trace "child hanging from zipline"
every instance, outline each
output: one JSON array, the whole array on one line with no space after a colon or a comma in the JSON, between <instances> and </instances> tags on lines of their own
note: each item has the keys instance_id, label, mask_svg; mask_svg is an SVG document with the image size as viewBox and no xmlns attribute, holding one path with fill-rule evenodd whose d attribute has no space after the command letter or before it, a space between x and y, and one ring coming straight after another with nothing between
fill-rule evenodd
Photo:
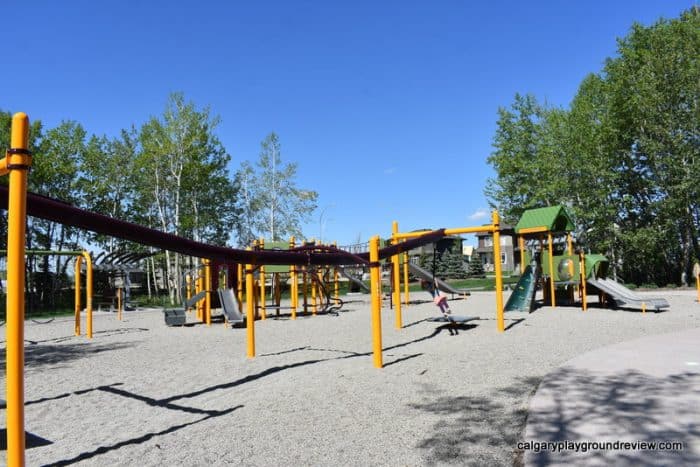
<instances>
[{"instance_id":1,"label":"child hanging from zipline","mask_svg":"<svg viewBox=\"0 0 700 467\"><path fill-rule=\"evenodd\" d=\"M443 316L448 323L447 327L451 335L454 335L458 334L457 325L456 321L451 316L451 311L447 300L447 296L441 293L440 292L435 281L421 280L421 287L429 292L433 298L433 301L440 310Z\"/></svg>"},{"instance_id":2,"label":"child hanging from zipline","mask_svg":"<svg viewBox=\"0 0 700 467\"><path fill-rule=\"evenodd\" d=\"M441 293L434 282L427 281L425 280L421 280L421 286L423 289L428 291L433 298L433 301L440 310L443 315L447 318L447 315L452 314L447 301L447 296Z\"/></svg>"}]
</instances>

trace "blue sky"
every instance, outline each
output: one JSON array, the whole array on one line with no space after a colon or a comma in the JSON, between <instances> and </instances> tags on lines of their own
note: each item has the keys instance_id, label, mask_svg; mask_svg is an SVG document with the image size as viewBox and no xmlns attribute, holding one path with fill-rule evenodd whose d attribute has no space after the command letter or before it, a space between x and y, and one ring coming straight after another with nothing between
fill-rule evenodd
<instances>
[{"instance_id":1,"label":"blue sky","mask_svg":"<svg viewBox=\"0 0 700 467\"><path fill-rule=\"evenodd\" d=\"M388 236L394 219L402 230L479 225L489 221L489 208L482 189L493 172L487 164L499 106L510 106L516 93L530 93L552 105L568 106L585 74L601 70L605 58L615 55L616 38L625 36L634 21L650 26L660 17L673 18L693 4L691 0L491 2L443 1L330 2L326 1L92 1L6 0L0 8L5 28L4 71L0 76L0 110L25 112L52 128L62 120L77 120L92 134L115 136L122 129L162 114L169 93L179 91L200 107L207 106L222 119L216 132L232 158L232 174L243 160L256 161L262 139L273 130L280 136L283 161L299 163L297 186L319 192L318 208L304 228L304 235L345 244L377 234Z\"/></svg>"}]
</instances>

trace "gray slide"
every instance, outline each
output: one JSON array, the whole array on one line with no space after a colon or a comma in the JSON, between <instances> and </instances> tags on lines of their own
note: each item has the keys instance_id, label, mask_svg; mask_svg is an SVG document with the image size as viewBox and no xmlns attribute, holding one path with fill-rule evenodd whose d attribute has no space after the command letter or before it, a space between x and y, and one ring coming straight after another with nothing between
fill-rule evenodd
<instances>
[{"instance_id":1,"label":"gray slide","mask_svg":"<svg viewBox=\"0 0 700 467\"><path fill-rule=\"evenodd\" d=\"M444 281L443 281L435 277L435 281L440 291L445 292L452 294L465 295L470 295L469 290L465 289L457 289L453 287ZM409 262L408 265L413 274L424 280L432 282L433 280L433 276L431 272L413 263Z\"/></svg>"},{"instance_id":2,"label":"gray slide","mask_svg":"<svg viewBox=\"0 0 700 467\"><path fill-rule=\"evenodd\" d=\"M343 276L347 278L352 282L360 287L360 288L368 293L372 292L371 291L370 287L361 280L353 276L349 273L347 271L346 272L344 267L338 267L339 271Z\"/></svg>"},{"instance_id":3,"label":"gray slide","mask_svg":"<svg viewBox=\"0 0 700 467\"><path fill-rule=\"evenodd\" d=\"M635 293L612 279L600 279L588 278L587 283L595 287L610 296L618 307L627 308L641 308L644 303L647 308L658 310L671 307L665 298L645 297Z\"/></svg>"},{"instance_id":4,"label":"gray slide","mask_svg":"<svg viewBox=\"0 0 700 467\"><path fill-rule=\"evenodd\" d=\"M223 312L226 319L231 324L241 323L245 320L243 316L239 311L237 302L232 289L219 289L218 292Z\"/></svg>"}]
</instances>

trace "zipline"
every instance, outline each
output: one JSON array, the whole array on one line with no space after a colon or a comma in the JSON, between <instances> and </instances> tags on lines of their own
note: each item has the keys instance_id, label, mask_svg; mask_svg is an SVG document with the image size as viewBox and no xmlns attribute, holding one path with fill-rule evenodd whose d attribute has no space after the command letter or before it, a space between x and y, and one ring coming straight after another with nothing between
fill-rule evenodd
<instances>
[{"instance_id":1,"label":"zipline","mask_svg":"<svg viewBox=\"0 0 700 467\"><path fill-rule=\"evenodd\" d=\"M48 197L27 192L27 215L138 243L191 256L228 262L258 265L336 265L369 264L369 252L353 254L332 246L304 246L285 251L268 251L244 250L212 245L192 240L75 207L67 203ZM434 242L445 236L445 229L439 229L400 243L379 250L379 260ZM0 209L7 209L8 199L8 186L0 186Z\"/></svg>"}]
</instances>

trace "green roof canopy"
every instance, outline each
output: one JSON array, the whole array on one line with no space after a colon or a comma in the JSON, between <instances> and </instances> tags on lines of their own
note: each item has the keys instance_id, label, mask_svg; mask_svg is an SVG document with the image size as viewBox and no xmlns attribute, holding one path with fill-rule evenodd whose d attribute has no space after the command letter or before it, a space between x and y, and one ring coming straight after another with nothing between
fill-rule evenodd
<instances>
[{"instance_id":1,"label":"green roof canopy","mask_svg":"<svg viewBox=\"0 0 700 467\"><path fill-rule=\"evenodd\" d=\"M523 234L539 232L571 232L575 228L571 218L563 206L554 206L549 207L526 210L515 227L516 234Z\"/></svg>"}]
</instances>

